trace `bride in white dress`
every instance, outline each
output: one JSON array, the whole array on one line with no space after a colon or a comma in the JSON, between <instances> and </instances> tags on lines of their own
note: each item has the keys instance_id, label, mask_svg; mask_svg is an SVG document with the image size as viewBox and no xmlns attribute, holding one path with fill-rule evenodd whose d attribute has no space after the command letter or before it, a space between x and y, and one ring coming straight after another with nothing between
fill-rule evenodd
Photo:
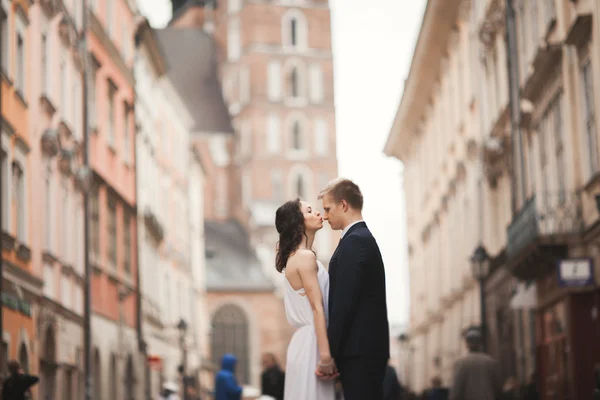
<instances>
[{"instance_id":1,"label":"bride in white dress","mask_svg":"<svg viewBox=\"0 0 600 400\"><path fill-rule=\"evenodd\" d=\"M278 271L285 273L285 287L284 302L288 321L296 329L288 348L286 366L284 400L335 400L334 378L339 374L331 356L327 335L329 278L328 273L311 249L316 232L323 227L323 220L318 211L313 210L307 202L296 200L287 202L277 210L275 223L279 236L276 264Z\"/></svg>"}]
</instances>

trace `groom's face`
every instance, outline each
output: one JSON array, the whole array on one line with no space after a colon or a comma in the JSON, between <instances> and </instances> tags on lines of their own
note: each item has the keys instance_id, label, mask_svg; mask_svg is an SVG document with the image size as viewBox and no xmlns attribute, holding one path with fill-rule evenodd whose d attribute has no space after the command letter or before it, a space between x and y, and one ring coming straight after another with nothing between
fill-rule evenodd
<instances>
[{"instance_id":1,"label":"groom's face","mask_svg":"<svg viewBox=\"0 0 600 400\"><path fill-rule=\"evenodd\" d=\"M333 230L339 230L343 229L343 225L344 211L342 202L338 203L335 200L330 194L325 194L322 199L324 212L323 217L324 220L328 221L328 222Z\"/></svg>"}]
</instances>

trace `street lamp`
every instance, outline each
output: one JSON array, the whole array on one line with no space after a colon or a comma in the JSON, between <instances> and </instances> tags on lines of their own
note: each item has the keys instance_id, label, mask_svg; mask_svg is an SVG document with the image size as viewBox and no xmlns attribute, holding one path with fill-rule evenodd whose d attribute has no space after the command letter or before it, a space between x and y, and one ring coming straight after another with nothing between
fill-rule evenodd
<instances>
[{"instance_id":1,"label":"street lamp","mask_svg":"<svg viewBox=\"0 0 600 400\"><path fill-rule=\"evenodd\" d=\"M182 377L183 397L182 395L183 400L187 400L187 378L186 374L187 354L185 343L186 333L187 335L188 324L182 317L177 325L180 335L180 345L182 353L182 362L180 366L179 371Z\"/></svg>"},{"instance_id":2,"label":"street lamp","mask_svg":"<svg viewBox=\"0 0 600 400\"><path fill-rule=\"evenodd\" d=\"M482 346L482 350L486 350L486 318L485 295L485 291L484 287L485 281L489 273L490 265L490 257L485 248L481 243L475 250L470 259L473 277L479 282L480 298L480 311Z\"/></svg>"}]
</instances>

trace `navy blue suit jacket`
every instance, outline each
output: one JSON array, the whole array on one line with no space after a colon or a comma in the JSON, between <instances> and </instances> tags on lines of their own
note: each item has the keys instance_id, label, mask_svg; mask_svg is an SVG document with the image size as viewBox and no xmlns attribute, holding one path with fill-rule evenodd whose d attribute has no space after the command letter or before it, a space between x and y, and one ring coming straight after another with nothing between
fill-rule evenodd
<instances>
[{"instance_id":1,"label":"navy blue suit jacket","mask_svg":"<svg viewBox=\"0 0 600 400\"><path fill-rule=\"evenodd\" d=\"M332 357L336 358L364 356L385 360L389 359L389 327L387 315L385 276L384 265L378 245L364 222L353 224L342 238L331 259L329 267L330 284L329 299L329 315L328 336Z\"/></svg>"}]
</instances>

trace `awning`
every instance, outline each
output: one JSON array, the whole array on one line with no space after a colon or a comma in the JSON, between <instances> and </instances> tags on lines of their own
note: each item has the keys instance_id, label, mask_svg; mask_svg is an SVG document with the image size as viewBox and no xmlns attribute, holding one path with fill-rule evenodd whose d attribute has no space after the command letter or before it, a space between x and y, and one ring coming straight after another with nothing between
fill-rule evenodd
<instances>
[{"instance_id":1,"label":"awning","mask_svg":"<svg viewBox=\"0 0 600 400\"><path fill-rule=\"evenodd\" d=\"M537 305L537 291L535 282L531 284L523 283L518 283L516 293L512 297L510 301L510 305L511 309L519 310L520 309L526 310L535 308Z\"/></svg>"}]
</instances>

